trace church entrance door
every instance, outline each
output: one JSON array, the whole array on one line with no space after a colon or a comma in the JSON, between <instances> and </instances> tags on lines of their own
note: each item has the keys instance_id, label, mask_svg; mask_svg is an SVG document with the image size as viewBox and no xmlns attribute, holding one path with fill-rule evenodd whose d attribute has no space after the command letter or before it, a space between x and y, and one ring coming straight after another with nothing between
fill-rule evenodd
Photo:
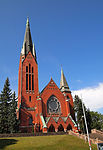
<instances>
[{"instance_id":1,"label":"church entrance door","mask_svg":"<svg viewBox=\"0 0 103 150\"><path fill-rule=\"evenodd\" d=\"M53 124L51 124L48 130L48 132L55 132L55 126L54 128Z\"/></svg>"},{"instance_id":2,"label":"church entrance door","mask_svg":"<svg viewBox=\"0 0 103 150\"><path fill-rule=\"evenodd\" d=\"M58 132L64 131L64 129L61 123L58 128Z\"/></svg>"}]
</instances>

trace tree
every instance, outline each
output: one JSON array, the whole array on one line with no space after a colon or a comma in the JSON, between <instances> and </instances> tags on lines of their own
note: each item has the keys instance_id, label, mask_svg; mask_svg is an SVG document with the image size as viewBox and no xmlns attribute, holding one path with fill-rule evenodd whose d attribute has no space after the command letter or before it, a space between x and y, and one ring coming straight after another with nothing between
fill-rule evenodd
<instances>
[{"instance_id":1,"label":"tree","mask_svg":"<svg viewBox=\"0 0 103 150\"><path fill-rule=\"evenodd\" d=\"M82 104L81 99L77 96L79 95L75 95L74 102L74 109L76 116L76 120L78 127L78 129L79 127L81 131L84 132L84 122L83 115Z\"/></svg>"},{"instance_id":2,"label":"tree","mask_svg":"<svg viewBox=\"0 0 103 150\"><path fill-rule=\"evenodd\" d=\"M10 133L14 133L18 131L18 122L16 112L17 105L15 91L12 95L12 99L10 105L10 109L9 122L9 131Z\"/></svg>"},{"instance_id":3,"label":"tree","mask_svg":"<svg viewBox=\"0 0 103 150\"><path fill-rule=\"evenodd\" d=\"M2 106L1 95L0 96L0 133L2 133Z\"/></svg>"},{"instance_id":4,"label":"tree","mask_svg":"<svg viewBox=\"0 0 103 150\"><path fill-rule=\"evenodd\" d=\"M75 110L77 124L81 131L81 132L86 133L86 129L85 124L83 111L82 106L82 101L77 94L76 96L75 94L74 103L74 112ZM87 124L89 132L91 132L91 119L90 110L86 108L85 104L84 107L84 108L86 116Z\"/></svg>"},{"instance_id":5,"label":"tree","mask_svg":"<svg viewBox=\"0 0 103 150\"><path fill-rule=\"evenodd\" d=\"M16 114L16 110L17 106L15 92L12 94L10 87L10 83L8 77L5 82L3 90L0 95L0 133L12 133L17 132L18 128L18 122Z\"/></svg>"},{"instance_id":6,"label":"tree","mask_svg":"<svg viewBox=\"0 0 103 150\"><path fill-rule=\"evenodd\" d=\"M1 92L0 99L0 126L1 130L0 128L0 133L8 133L9 131L8 132L9 122L9 118L8 120L10 113L10 104L12 96L11 90L10 87L9 79L7 78L4 85L3 91Z\"/></svg>"},{"instance_id":7,"label":"tree","mask_svg":"<svg viewBox=\"0 0 103 150\"><path fill-rule=\"evenodd\" d=\"M91 128L92 120L91 113L89 109L87 109L86 112L86 119L88 128L89 134L91 132Z\"/></svg>"},{"instance_id":8,"label":"tree","mask_svg":"<svg viewBox=\"0 0 103 150\"><path fill-rule=\"evenodd\" d=\"M103 115L97 112L95 112L91 111L90 114L91 114L92 122L91 127L92 129L103 130Z\"/></svg>"}]
</instances>

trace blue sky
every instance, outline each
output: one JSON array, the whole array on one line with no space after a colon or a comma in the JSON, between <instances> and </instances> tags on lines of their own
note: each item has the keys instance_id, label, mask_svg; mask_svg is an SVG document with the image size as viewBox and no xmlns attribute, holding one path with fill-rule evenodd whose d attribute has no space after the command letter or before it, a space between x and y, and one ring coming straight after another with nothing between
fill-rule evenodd
<instances>
[{"instance_id":1,"label":"blue sky","mask_svg":"<svg viewBox=\"0 0 103 150\"><path fill-rule=\"evenodd\" d=\"M36 48L38 64L39 76L39 90L41 91L46 85L52 77L58 86L60 85L60 75L61 65L62 65L66 79L72 91L78 91L82 89L86 89L90 88L93 89L99 87L99 84L103 84L103 21L103 0L48 0L0 0L0 90L2 90L5 81L8 76L11 84L11 88L17 92L18 90L18 74L19 62L20 54L24 38L25 28L27 16L29 16L32 39L34 43ZM103 112L103 105L101 99L101 107L96 108L101 112ZM94 100L95 103L98 99ZM92 108L90 105L88 107Z\"/></svg>"}]
</instances>

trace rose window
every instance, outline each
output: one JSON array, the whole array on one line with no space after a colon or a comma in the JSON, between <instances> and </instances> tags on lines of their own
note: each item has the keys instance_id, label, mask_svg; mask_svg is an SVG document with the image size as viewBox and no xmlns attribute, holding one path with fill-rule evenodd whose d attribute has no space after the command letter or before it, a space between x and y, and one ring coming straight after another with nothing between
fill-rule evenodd
<instances>
[{"instance_id":1,"label":"rose window","mask_svg":"<svg viewBox=\"0 0 103 150\"><path fill-rule=\"evenodd\" d=\"M59 114L61 111L60 107L60 103L57 98L53 95L48 99L47 104L47 112L51 114Z\"/></svg>"}]
</instances>

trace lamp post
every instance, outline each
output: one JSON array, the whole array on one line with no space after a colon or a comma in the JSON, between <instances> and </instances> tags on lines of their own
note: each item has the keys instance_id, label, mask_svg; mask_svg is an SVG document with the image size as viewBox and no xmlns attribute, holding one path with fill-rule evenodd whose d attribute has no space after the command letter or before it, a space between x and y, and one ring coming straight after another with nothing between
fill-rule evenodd
<instances>
[{"instance_id":1,"label":"lamp post","mask_svg":"<svg viewBox=\"0 0 103 150\"><path fill-rule=\"evenodd\" d=\"M88 140L90 150L92 150L91 147L91 145L89 135L87 124L85 112L84 107L84 105L81 99L82 105L82 106L84 118L86 128Z\"/></svg>"}]
</instances>

